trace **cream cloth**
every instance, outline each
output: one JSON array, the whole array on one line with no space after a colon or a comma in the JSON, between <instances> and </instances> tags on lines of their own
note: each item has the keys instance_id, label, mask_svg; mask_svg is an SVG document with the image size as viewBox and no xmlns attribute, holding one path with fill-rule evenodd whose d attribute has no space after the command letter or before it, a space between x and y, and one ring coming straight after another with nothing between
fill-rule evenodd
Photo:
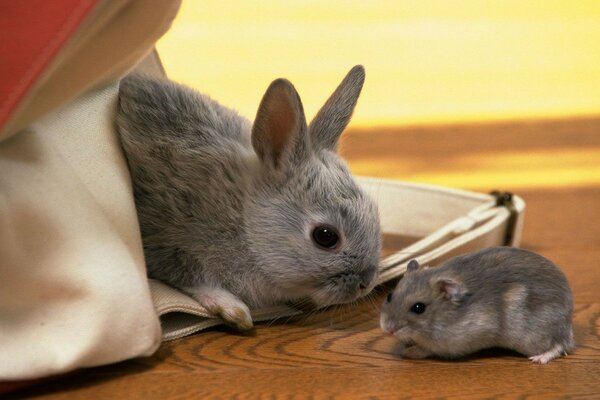
<instances>
[{"instance_id":1,"label":"cream cloth","mask_svg":"<svg viewBox=\"0 0 600 400\"><path fill-rule=\"evenodd\" d=\"M0 380L32 379L66 372L79 368L106 364L153 353L159 345L161 337L159 321L151 301L129 175L114 127L114 117L119 79L152 49L156 40L167 30L179 7L179 0L150 1L146 0L98 1L85 20L35 82L6 125L0 128L0 190Z\"/></svg>"},{"instance_id":2,"label":"cream cloth","mask_svg":"<svg viewBox=\"0 0 600 400\"><path fill-rule=\"evenodd\" d=\"M159 345L161 336L159 323L150 296L128 170L113 126L114 110L118 87L113 85L94 91L38 121L26 130L0 144L0 380L33 378L64 372L75 368L95 366L153 353Z\"/></svg>"}]
</instances>

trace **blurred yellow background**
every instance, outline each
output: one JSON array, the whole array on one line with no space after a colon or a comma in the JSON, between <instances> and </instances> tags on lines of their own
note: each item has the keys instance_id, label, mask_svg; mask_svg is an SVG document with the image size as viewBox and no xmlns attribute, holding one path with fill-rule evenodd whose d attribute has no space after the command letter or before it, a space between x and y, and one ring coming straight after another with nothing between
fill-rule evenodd
<instances>
[{"instance_id":1,"label":"blurred yellow background","mask_svg":"<svg viewBox=\"0 0 600 400\"><path fill-rule=\"evenodd\" d=\"M394 127L590 116L600 116L600 0L526 1L519 0L329 1L249 1L231 0L209 1L185 0L172 28L157 45L169 77L194 87L253 120L262 95L272 79L284 76L294 83L303 101L309 121L349 69L357 63L366 66L367 79L351 125L371 135L386 126ZM475 189L549 187L566 188L600 184L600 146L591 143L587 145L532 149L515 146L511 149L444 155L453 163L436 163L410 171L411 159L398 157L388 160L380 154L349 160L353 173ZM347 142L354 140L352 135L346 135Z\"/></svg>"},{"instance_id":2,"label":"blurred yellow background","mask_svg":"<svg viewBox=\"0 0 600 400\"><path fill-rule=\"evenodd\" d=\"M531 1L513 0L484 1L480 0L374 1L248 1L232 0L204 1L188 0L183 2L182 8L172 28L157 46L170 77L195 87L252 119L264 90L273 79L283 76L291 80L300 92L309 120L351 66L362 63L366 68L368 78L351 126L362 127L587 115L600 113L600 0Z\"/></svg>"}]
</instances>

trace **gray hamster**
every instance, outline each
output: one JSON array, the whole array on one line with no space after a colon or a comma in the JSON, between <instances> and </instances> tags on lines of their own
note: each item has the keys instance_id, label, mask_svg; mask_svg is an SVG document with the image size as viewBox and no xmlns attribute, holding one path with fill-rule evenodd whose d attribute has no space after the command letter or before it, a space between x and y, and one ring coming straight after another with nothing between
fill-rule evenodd
<instances>
[{"instance_id":1,"label":"gray hamster","mask_svg":"<svg viewBox=\"0 0 600 400\"><path fill-rule=\"evenodd\" d=\"M573 350L575 345L572 329L572 294L566 278L560 269L544 257L526 250L507 247L494 247L453 258L435 268L421 267L415 259L411 261L404 276L383 304L380 319L381 328L397 337L400 342L400 355L407 358L424 358L430 356L449 358L461 357L482 349L493 347L507 348L528 356L531 361L542 364Z\"/></svg>"},{"instance_id":2,"label":"gray hamster","mask_svg":"<svg viewBox=\"0 0 600 400\"><path fill-rule=\"evenodd\" d=\"M336 153L338 139L349 122L364 82L364 68L356 65L348 74L308 126L298 93L289 81L277 78L268 88L261 101L254 123L196 91L170 81L138 76L127 77L121 82L116 122L122 145L129 165L149 276L163 281L191 295L210 312L242 330L253 326L250 309L285 304L303 307L307 304L318 307L352 301L370 292L377 280L381 238L377 206L353 179L346 164Z\"/></svg>"}]
</instances>

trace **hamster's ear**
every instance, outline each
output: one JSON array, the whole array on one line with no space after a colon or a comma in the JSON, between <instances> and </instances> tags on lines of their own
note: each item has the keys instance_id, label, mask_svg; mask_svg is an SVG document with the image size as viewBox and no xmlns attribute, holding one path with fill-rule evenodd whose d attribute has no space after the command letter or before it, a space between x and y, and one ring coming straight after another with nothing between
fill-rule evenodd
<instances>
[{"instance_id":1,"label":"hamster's ear","mask_svg":"<svg viewBox=\"0 0 600 400\"><path fill-rule=\"evenodd\" d=\"M278 168L286 158L302 157L307 154L309 147L306 122L302 105L298 93L290 82L285 79L277 79L271 83L261 101L252 129L252 145L262 162L274 167Z\"/></svg>"},{"instance_id":2,"label":"hamster's ear","mask_svg":"<svg viewBox=\"0 0 600 400\"><path fill-rule=\"evenodd\" d=\"M453 278L449 277L434 277L430 282L433 289L445 299L451 301L455 303L459 303L468 293L466 288L463 283Z\"/></svg>"},{"instance_id":3,"label":"hamster's ear","mask_svg":"<svg viewBox=\"0 0 600 400\"><path fill-rule=\"evenodd\" d=\"M412 272L418 270L420 266L417 260L413 259L408 263L407 268L407 272Z\"/></svg>"},{"instance_id":4,"label":"hamster's ear","mask_svg":"<svg viewBox=\"0 0 600 400\"><path fill-rule=\"evenodd\" d=\"M337 88L311 122L309 126L309 130L312 142L316 150L326 149L334 152L339 138L351 119L352 114L362 89L365 77L365 71L363 65L358 65L352 68Z\"/></svg>"}]
</instances>

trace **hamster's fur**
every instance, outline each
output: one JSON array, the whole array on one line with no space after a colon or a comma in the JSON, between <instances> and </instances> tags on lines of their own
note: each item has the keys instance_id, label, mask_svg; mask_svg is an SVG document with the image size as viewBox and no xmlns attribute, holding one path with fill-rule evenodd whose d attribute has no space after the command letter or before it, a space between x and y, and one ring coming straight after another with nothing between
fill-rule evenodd
<instances>
[{"instance_id":1,"label":"hamster's fur","mask_svg":"<svg viewBox=\"0 0 600 400\"><path fill-rule=\"evenodd\" d=\"M535 363L545 363L572 350L575 346L571 324L572 312L572 294L566 278L559 268L546 258L526 250L506 247L486 249L454 258L435 268L423 268L414 260L410 262L406 273L384 303L381 311L380 324L383 330L396 336L401 342L401 355L408 358L421 358L432 356L451 358L460 357L485 348L500 347L511 349L528 356Z\"/></svg>"},{"instance_id":2,"label":"hamster's fur","mask_svg":"<svg viewBox=\"0 0 600 400\"><path fill-rule=\"evenodd\" d=\"M351 301L368 293L375 285L381 242L377 205L355 183L346 164L335 152L338 139L350 120L364 81L364 69L357 65L348 74L308 127L300 99L291 83L284 79L275 80L266 91L253 124L230 109L191 89L169 81L133 75L121 81L116 122L131 174L149 276L163 281L193 296L206 308L242 330L253 327L249 309L282 304L312 304L317 307ZM339 239L332 248L320 246L315 240L317 229L328 245Z\"/></svg>"}]
</instances>

